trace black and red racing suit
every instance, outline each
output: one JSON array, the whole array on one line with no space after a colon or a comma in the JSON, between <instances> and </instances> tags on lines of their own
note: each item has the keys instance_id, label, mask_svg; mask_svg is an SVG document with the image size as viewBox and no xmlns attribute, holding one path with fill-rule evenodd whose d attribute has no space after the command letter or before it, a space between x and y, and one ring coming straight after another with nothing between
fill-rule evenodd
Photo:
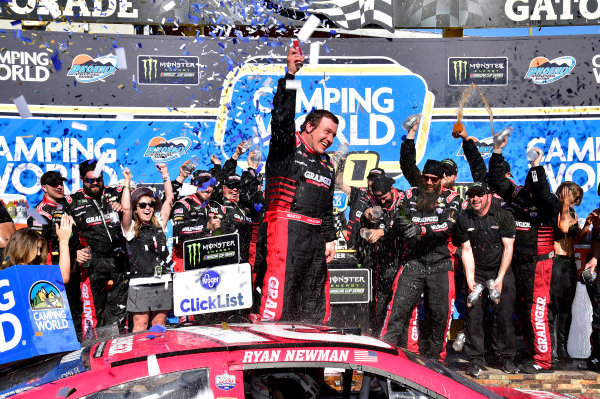
<instances>
[{"instance_id":1,"label":"black and red racing suit","mask_svg":"<svg viewBox=\"0 0 600 399\"><path fill-rule=\"evenodd\" d=\"M550 292L554 253L553 226L557 221L558 209L558 199L550 190L545 170L542 166L533 167L529 170L524 186L516 186L506 177L503 164L504 158L501 154L493 153L489 163L489 185L504 201L501 206L513 214L516 224L516 233L513 256L511 265L515 275L517 291L516 312L520 322L522 333L534 362L546 370L552 367L553 314L550 304Z\"/></svg>"},{"instance_id":2,"label":"black and red racing suit","mask_svg":"<svg viewBox=\"0 0 600 399\"><path fill-rule=\"evenodd\" d=\"M119 327L123 328L126 315L126 306L128 290L128 278L129 266L126 251L125 241L122 232L118 214L113 209L111 204L115 202L120 203L122 188L105 187L101 196L97 198L88 196L81 188L71 196L71 212L77 228L81 247L90 247L92 259L88 262L80 265L81 283L81 300L83 308L82 323L84 338L98 326L107 325L117 323Z\"/></svg>"},{"instance_id":3,"label":"black and red racing suit","mask_svg":"<svg viewBox=\"0 0 600 399\"><path fill-rule=\"evenodd\" d=\"M443 190L432 209L420 209L417 205L422 194L422 188L414 187L406 191L403 207L405 217L420 229L421 234L407 241L401 267L395 278L392 297L381 333L383 339L395 345L411 348L409 343L418 340L421 345L421 354L432 359L443 360L446 354L446 339L451 319L453 303L455 299L454 278L454 270L451 258L453 248L450 238L460 206L459 197L455 191ZM420 337L416 336L410 321L414 317L415 307L422 293L425 294L425 308L430 321L428 332ZM393 227L402 226L397 220Z\"/></svg>"},{"instance_id":4,"label":"black and red racing suit","mask_svg":"<svg viewBox=\"0 0 600 399\"><path fill-rule=\"evenodd\" d=\"M177 201L174 205L171 213L173 225L173 252L174 272L185 272L184 257L184 243L190 241L206 237L212 234L208 231L207 224L211 218L218 217L223 219L224 215L224 208L219 204L214 201L210 200L203 202L199 199L197 195L193 194ZM199 263L187 266L193 268L191 269L200 267Z\"/></svg>"},{"instance_id":5,"label":"black and red racing suit","mask_svg":"<svg viewBox=\"0 0 600 399\"><path fill-rule=\"evenodd\" d=\"M393 225L397 217L401 215L400 211L405 193L392 187L392 201L388 207L381 206L383 212L381 218L374 223L361 214L360 225L356 227L359 231L363 227L370 229L382 229L385 234L376 242L371 244L359 236L361 254L359 254L363 267L369 268L372 272L373 285L373 297L369 308L371 329L375 335L381 330L386 314L388 305L391 299L394 280L400 266L400 262L404 248L403 238L393 230ZM363 210L379 205L375 200L371 198Z\"/></svg>"},{"instance_id":6,"label":"black and red racing suit","mask_svg":"<svg viewBox=\"0 0 600 399\"><path fill-rule=\"evenodd\" d=\"M333 220L334 167L328 155L318 155L295 131L295 117L296 91L285 89L286 79L294 79L293 75L288 74L279 80L272 113L270 147L266 165L267 189L267 210L264 216L264 228L260 232L266 232L265 271L263 283L260 316L267 320L282 320L324 323L329 320L329 281L325 253L325 243L336 239Z\"/></svg>"}]
</instances>

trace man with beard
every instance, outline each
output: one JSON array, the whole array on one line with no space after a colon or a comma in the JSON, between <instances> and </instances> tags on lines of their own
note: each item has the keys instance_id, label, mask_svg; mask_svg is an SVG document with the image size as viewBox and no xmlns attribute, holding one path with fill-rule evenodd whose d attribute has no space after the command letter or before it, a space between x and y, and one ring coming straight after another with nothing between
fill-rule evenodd
<instances>
[{"instance_id":1,"label":"man with beard","mask_svg":"<svg viewBox=\"0 0 600 399\"><path fill-rule=\"evenodd\" d=\"M553 227L557 220L559 204L558 199L551 191L544 167L540 165L544 153L538 148L533 148L539 155L532 163L523 186L517 186L505 176L503 149L507 142L507 138L501 143L494 142L494 148L489 164L489 185L503 200L502 207L513 214L517 226L512 265L516 280L517 293L516 312L521 326L521 330L531 356L531 360L520 366L521 372L529 374L551 372L552 364L553 313L550 304L550 292L554 252Z\"/></svg>"},{"instance_id":2,"label":"man with beard","mask_svg":"<svg viewBox=\"0 0 600 399\"><path fill-rule=\"evenodd\" d=\"M449 190L443 190L441 184L444 173L443 165L439 161L428 160L423 169L421 186L407 190L403 206L404 217L398 217L393 226L407 241L401 268L396 275L392 297L381 333L383 339L395 345L406 347L408 336L408 323L421 294L425 294L425 306L430 318L429 333L420 337L425 344L421 354L431 359L444 360L446 353L445 347L454 298L454 273L451 259L450 236L460 206L457 193Z\"/></svg>"},{"instance_id":3,"label":"man with beard","mask_svg":"<svg viewBox=\"0 0 600 399\"><path fill-rule=\"evenodd\" d=\"M421 172L416 165L416 154L415 139L419 124L417 120L410 129L401 145L400 160L401 169L404 176L412 187L418 187L421 183ZM457 176L458 166L452 159L448 158L441 161L443 169L442 183L442 187L446 189L454 190L454 186Z\"/></svg>"},{"instance_id":4,"label":"man with beard","mask_svg":"<svg viewBox=\"0 0 600 399\"><path fill-rule=\"evenodd\" d=\"M477 379L484 368L484 313L489 313L488 291L490 287L486 282L493 281L492 289L498 289L502 298L491 303L494 321L497 326L498 351L502 359L501 369L506 373L514 375L518 370L512 361L516 353L514 328L512 318L514 310L515 290L514 277L510 268L515 234L515 222L513 216L507 211L492 203L491 191L486 182L475 182L467 191L470 207L457 218L457 237L461 244L463 261L468 289L470 293L474 291L477 283L487 287L479 298L467 308L467 337L465 349L470 362L466 373Z\"/></svg>"},{"instance_id":5,"label":"man with beard","mask_svg":"<svg viewBox=\"0 0 600 399\"><path fill-rule=\"evenodd\" d=\"M361 246L366 252L363 257L369 258L368 264L372 271L373 279L373 299L370 305L370 316L371 330L375 334L381 330L385 316L387 304L390 302L394 278L398 270L402 243L399 235L392 231L393 223L399 215L405 193L393 187L394 180L384 175L380 175L372 181L371 186L373 197L361 218L361 226L370 230L370 235L364 239L365 243ZM379 218L374 216L374 206L379 206L383 212Z\"/></svg>"},{"instance_id":6,"label":"man with beard","mask_svg":"<svg viewBox=\"0 0 600 399\"><path fill-rule=\"evenodd\" d=\"M117 324L122 331L126 314L126 306L128 287L127 273L129 268L125 248L125 242L122 234L118 212L122 209L120 202L122 187L115 188L105 187L102 172L96 177L95 172L98 161L94 159L80 163L79 170L83 187L72 195L71 210L79 235L80 246L87 249L77 251L77 260L80 264L81 276L81 288L83 308L83 338L89 337L90 329L94 330L98 326Z\"/></svg>"},{"instance_id":7,"label":"man with beard","mask_svg":"<svg viewBox=\"0 0 600 399\"><path fill-rule=\"evenodd\" d=\"M44 193L42 201L35 206L35 209L45 222L30 216L27 220L28 227L39 233L46 241L48 245L48 253L49 257L48 262L55 265L59 265L59 241L56 231L56 225L60 223L63 214L69 214L72 201L71 197L64 194L64 183L67 179L62 176L58 171L48 171L41 176L40 182L43 193ZM81 316L81 303L78 270L75 269L76 263L76 252L78 245L78 235L76 229L73 227L73 234L69 241L70 257L72 263L70 280L66 287L69 303L74 324L77 333L80 337L82 333Z\"/></svg>"},{"instance_id":8,"label":"man with beard","mask_svg":"<svg viewBox=\"0 0 600 399\"><path fill-rule=\"evenodd\" d=\"M331 160L325 152L331 145L336 135L339 121L331 112L324 110L313 110L306 117L298 133L295 128L296 89L286 88L286 82L294 80L297 67L305 58L293 46L288 52L286 77L279 80L273 103L271 126L272 135L266 164L267 188L267 210L264 217L264 227L260 233L266 233L265 271L263 283L260 316L266 320L302 321L312 323L326 323L330 318L329 299L329 283L327 265L334 258L336 237L333 220L334 169Z\"/></svg>"},{"instance_id":9,"label":"man with beard","mask_svg":"<svg viewBox=\"0 0 600 399\"><path fill-rule=\"evenodd\" d=\"M179 272L185 271L184 264L184 257L183 248L184 242L206 237L221 229L221 223L224 213L222 206L211 199L216 181L208 171L197 170L192 174L191 184L197 187L197 191L192 195L183 198L179 200L174 204L172 212L173 224L173 260L175 264L174 271Z\"/></svg>"}]
</instances>

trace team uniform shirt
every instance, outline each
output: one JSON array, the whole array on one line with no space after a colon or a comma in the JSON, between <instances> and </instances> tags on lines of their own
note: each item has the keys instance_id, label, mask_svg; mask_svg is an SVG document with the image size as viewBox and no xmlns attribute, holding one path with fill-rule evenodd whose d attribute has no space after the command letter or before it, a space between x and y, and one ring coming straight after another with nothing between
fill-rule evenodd
<instances>
[{"instance_id":1,"label":"team uniform shirt","mask_svg":"<svg viewBox=\"0 0 600 399\"><path fill-rule=\"evenodd\" d=\"M504 249L502 238L514 238L516 230L514 217L508 212L492 204L486 214L482 216L478 215L470 208L460 214L457 223L457 235L461 244L470 241L475 261L476 269L495 270L499 268L501 262Z\"/></svg>"},{"instance_id":2,"label":"team uniform shirt","mask_svg":"<svg viewBox=\"0 0 600 399\"><path fill-rule=\"evenodd\" d=\"M224 215L224 208L219 204L210 200L203 202L194 194L183 198L176 202L172 209L173 223L173 246L175 266L175 271L184 271L183 256L183 246L184 242L206 237L212 234L207 228L207 224L211 218L218 217L223 219Z\"/></svg>"}]
</instances>

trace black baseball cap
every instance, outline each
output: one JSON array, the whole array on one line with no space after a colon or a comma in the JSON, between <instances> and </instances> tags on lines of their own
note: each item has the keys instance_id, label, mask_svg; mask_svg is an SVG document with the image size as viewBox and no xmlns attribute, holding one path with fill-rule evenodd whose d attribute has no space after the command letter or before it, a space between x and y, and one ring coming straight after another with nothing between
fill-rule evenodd
<instances>
[{"instance_id":1,"label":"black baseball cap","mask_svg":"<svg viewBox=\"0 0 600 399\"><path fill-rule=\"evenodd\" d=\"M379 176L385 176L386 174L386 173L383 169L379 168L373 168L375 169L371 169L367 176L367 179L370 180L374 179Z\"/></svg>"},{"instance_id":2,"label":"black baseball cap","mask_svg":"<svg viewBox=\"0 0 600 399\"><path fill-rule=\"evenodd\" d=\"M441 179L443 177L444 173L445 170L443 164L439 161L430 159L428 160L427 160L424 166L422 173L424 175L432 175L436 176Z\"/></svg>"},{"instance_id":3,"label":"black baseball cap","mask_svg":"<svg viewBox=\"0 0 600 399\"><path fill-rule=\"evenodd\" d=\"M213 177L210 172L203 170L197 170L193 172L191 180L191 184L198 186L205 182L209 180Z\"/></svg>"},{"instance_id":4,"label":"black baseball cap","mask_svg":"<svg viewBox=\"0 0 600 399\"><path fill-rule=\"evenodd\" d=\"M486 193L491 193L489 186L486 182L474 182L469 188L466 193L467 195L471 192L477 192L485 194Z\"/></svg>"},{"instance_id":5,"label":"black baseball cap","mask_svg":"<svg viewBox=\"0 0 600 399\"><path fill-rule=\"evenodd\" d=\"M457 175L458 169L458 167L455 161L449 158L445 158L441 162L445 170L447 175Z\"/></svg>"},{"instance_id":6,"label":"black baseball cap","mask_svg":"<svg viewBox=\"0 0 600 399\"><path fill-rule=\"evenodd\" d=\"M223 184L227 186L228 186L241 183L241 178L240 176L236 174L232 174L232 175L227 176Z\"/></svg>"},{"instance_id":7,"label":"black baseball cap","mask_svg":"<svg viewBox=\"0 0 600 399\"><path fill-rule=\"evenodd\" d=\"M375 192L388 193L391 189L393 185L395 182L395 180L391 178L384 175L381 175L374 178L372 185L372 192L375 193Z\"/></svg>"},{"instance_id":8,"label":"black baseball cap","mask_svg":"<svg viewBox=\"0 0 600 399\"><path fill-rule=\"evenodd\" d=\"M45 185L52 182L59 181L67 181L67 179L62 176L58 171L49 171L44 173L41 177L40 182L41 185Z\"/></svg>"}]
</instances>

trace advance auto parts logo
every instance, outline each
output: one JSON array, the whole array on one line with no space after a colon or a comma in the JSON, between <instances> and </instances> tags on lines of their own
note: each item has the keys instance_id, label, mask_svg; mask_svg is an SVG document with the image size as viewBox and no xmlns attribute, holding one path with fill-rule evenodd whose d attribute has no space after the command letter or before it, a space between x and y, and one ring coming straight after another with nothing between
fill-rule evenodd
<instances>
[{"instance_id":1,"label":"advance auto parts logo","mask_svg":"<svg viewBox=\"0 0 600 399\"><path fill-rule=\"evenodd\" d=\"M63 309L65 306L64 300L60 292L56 286L47 281L38 281L30 288L29 299L31 309L35 311L40 310L59 309Z\"/></svg>"},{"instance_id":2,"label":"advance auto parts logo","mask_svg":"<svg viewBox=\"0 0 600 399\"><path fill-rule=\"evenodd\" d=\"M465 86L473 83L479 86L507 85L508 81L508 71L507 69L508 61L507 57L450 57L448 60L448 85L453 86Z\"/></svg>"},{"instance_id":3,"label":"advance auto parts logo","mask_svg":"<svg viewBox=\"0 0 600 399\"><path fill-rule=\"evenodd\" d=\"M173 139L167 140L162 137L153 137L149 142L148 147L144 155L146 157L150 157L155 162L163 162L178 158L183 155L186 154L190 147L192 142L190 138L184 137L178 137Z\"/></svg>"},{"instance_id":4,"label":"advance auto parts logo","mask_svg":"<svg viewBox=\"0 0 600 399\"><path fill-rule=\"evenodd\" d=\"M570 56L565 56L549 60L545 57L540 56L533 59L530 63L529 68L524 78L527 79L531 79L534 84L547 84L558 80L568 75L572 71L576 64L576 59Z\"/></svg>"},{"instance_id":5,"label":"advance auto parts logo","mask_svg":"<svg viewBox=\"0 0 600 399\"><path fill-rule=\"evenodd\" d=\"M139 55L137 59L138 75L138 84L167 85L199 85L199 57L195 56L155 56Z\"/></svg>"},{"instance_id":6,"label":"advance auto parts logo","mask_svg":"<svg viewBox=\"0 0 600 399\"><path fill-rule=\"evenodd\" d=\"M72 65L67 74L67 76L73 76L78 82L87 83L98 81L104 81L104 78L114 74L117 70L118 60L116 56L112 54L96 58L93 58L86 54L79 54L73 60Z\"/></svg>"}]
</instances>

